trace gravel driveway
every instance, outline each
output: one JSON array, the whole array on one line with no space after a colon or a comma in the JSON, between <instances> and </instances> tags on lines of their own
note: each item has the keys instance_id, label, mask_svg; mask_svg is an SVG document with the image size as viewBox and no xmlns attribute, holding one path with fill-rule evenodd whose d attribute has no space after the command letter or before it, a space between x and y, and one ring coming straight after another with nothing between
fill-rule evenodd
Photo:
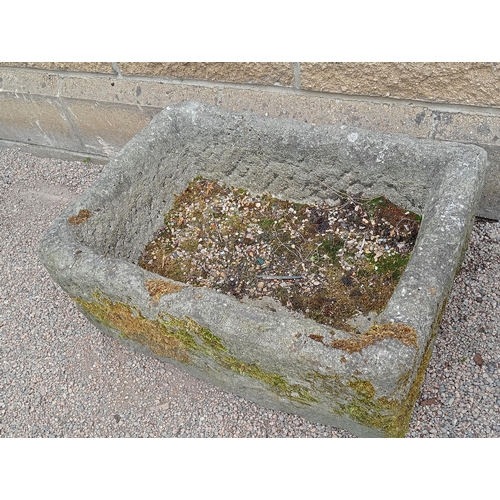
<instances>
[{"instance_id":1,"label":"gravel driveway","mask_svg":"<svg viewBox=\"0 0 500 500\"><path fill-rule=\"evenodd\" d=\"M93 327L76 309L66 294L54 284L36 256L39 239L59 212L94 181L104 166L39 158L18 150L0 148L0 437L352 437L348 432L310 423L296 416L260 408L252 403L222 391L159 361L128 351ZM420 396L410 424L408 437L500 437L500 223L476 219L470 246L449 300Z\"/></svg>"}]
</instances>

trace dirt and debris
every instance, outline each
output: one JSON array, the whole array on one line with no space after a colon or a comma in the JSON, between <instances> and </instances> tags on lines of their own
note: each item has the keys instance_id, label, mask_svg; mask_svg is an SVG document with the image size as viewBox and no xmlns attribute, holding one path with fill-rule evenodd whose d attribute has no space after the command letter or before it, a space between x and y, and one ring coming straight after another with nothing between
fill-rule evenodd
<instances>
[{"instance_id":1,"label":"dirt and debris","mask_svg":"<svg viewBox=\"0 0 500 500\"><path fill-rule=\"evenodd\" d=\"M173 207L165 216L164 223L144 250L139 265L162 276L194 286L206 287L240 298L245 296L256 299L266 296L276 299L291 310L299 312L319 323L350 330L347 320L356 315L384 309L410 257L420 226L421 216L398 207L382 197L369 200L341 193L333 205L323 203L300 204L267 195L254 195L245 190L226 186L214 180L196 178L175 200Z\"/></svg>"}]
</instances>

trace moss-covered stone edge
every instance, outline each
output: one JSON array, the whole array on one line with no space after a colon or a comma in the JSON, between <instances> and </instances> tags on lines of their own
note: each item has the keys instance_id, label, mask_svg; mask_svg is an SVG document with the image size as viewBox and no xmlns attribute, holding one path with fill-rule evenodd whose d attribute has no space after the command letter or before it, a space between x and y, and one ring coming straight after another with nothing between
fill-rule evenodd
<instances>
[{"instance_id":1,"label":"moss-covered stone edge","mask_svg":"<svg viewBox=\"0 0 500 500\"><path fill-rule=\"evenodd\" d=\"M349 403L339 404L337 412L348 415L362 425L382 430L387 437L399 438L406 435L413 412L414 407L419 395L421 386L424 380L428 364L432 356L434 341L447 302L445 298L438 307L438 313L431 327L431 335L425 346L422 357L415 376L406 395L402 400L383 398L376 398L376 392L371 382L354 377L347 381L347 386L354 394ZM401 389L409 382L412 370L408 370L400 376L398 385Z\"/></svg>"},{"instance_id":2,"label":"moss-covered stone edge","mask_svg":"<svg viewBox=\"0 0 500 500\"><path fill-rule=\"evenodd\" d=\"M149 347L152 353L162 357L172 358L183 363L192 363L194 353L200 352L211 357L221 366L241 375L260 380L276 395L303 405L322 402L311 395L309 388L299 384L291 384L280 374L266 371L255 364L247 363L230 354L219 337L215 336L207 329L189 317L179 318L164 312L154 320L146 319L137 308L120 302L114 302L99 291L93 293L94 300L86 301L80 298L72 297L86 312L105 326L119 331L121 336ZM365 426L379 430L388 437L404 437L406 433L432 351L432 338L427 345L416 376L406 396L403 400L376 397L376 391L371 382L353 376L344 382L338 374L326 375L314 372L308 373L304 378L311 388L316 388L320 393L319 384L330 392L330 398L335 398L339 401L336 405L332 400L331 411L338 416L347 417ZM410 370L400 377L400 386L407 385L410 375Z\"/></svg>"},{"instance_id":3,"label":"moss-covered stone edge","mask_svg":"<svg viewBox=\"0 0 500 500\"><path fill-rule=\"evenodd\" d=\"M94 300L87 301L77 297L72 298L78 304L91 316L105 326L119 332L120 336L142 344L148 346L153 354L163 357L171 358L182 363L193 363L193 357L195 353L201 353L212 358L221 366L241 375L262 381L272 392L279 396L304 405L319 401L310 395L309 390L302 385L289 383L284 377L277 373L265 371L256 364L247 363L230 354L220 338L212 334L210 330L202 326L190 317L178 318L165 312L159 314L155 320L146 319L137 308L121 302L115 302L107 297L100 291L94 291L93 296Z\"/></svg>"},{"instance_id":4,"label":"moss-covered stone edge","mask_svg":"<svg viewBox=\"0 0 500 500\"><path fill-rule=\"evenodd\" d=\"M340 413L347 415L354 420L365 426L381 430L387 437L398 438L406 436L414 405L419 393L421 384L425 375L425 371L432 349L425 356L421 365L406 397L402 400L383 398L376 398L376 392L371 382L354 377L348 380L347 387L353 392L351 401L344 404L339 404Z\"/></svg>"}]
</instances>

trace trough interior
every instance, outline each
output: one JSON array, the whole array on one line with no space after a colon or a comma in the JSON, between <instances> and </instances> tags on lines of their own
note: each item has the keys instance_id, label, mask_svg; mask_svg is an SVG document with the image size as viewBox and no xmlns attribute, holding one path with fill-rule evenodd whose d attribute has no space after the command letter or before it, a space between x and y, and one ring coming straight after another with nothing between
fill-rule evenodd
<instances>
[{"instance_id":1,"label":"trough interior","mask_svg":"<svg viewBox=\"0 0 500 500\"><path fill-rule=\"evenodd\" d=\"M163 224L163 215L171 208L175 195L183 191L189 182L198 175L217 180L237 188L244 188L254 194L269 193L280 198L302 203L317 201L333 202L341 190L369 198L383 196L403 208L422 214L428 189L426 179L434 175L434 170L439 167L439 160L432 163L432 168L417 164L423 153L402 137L389 148L382 138L374 137L362 130L342 129L331 127L315 127L300 123L300 132L294 123L263 119L257 128L240 116L198 116L174 115L161 137L144 137L140 148L125 147L120 156L127 156L127 164L135 166L133 176L128 168L120 172L104 173L105 178L95 193L91 205L99 207L86 222L76 229L82 242L107 257L120 258L137 263L144 247L151 239L155 230ZM417 183L409 172L418 170L423 182Z\"/></svg>"}]
</instances>

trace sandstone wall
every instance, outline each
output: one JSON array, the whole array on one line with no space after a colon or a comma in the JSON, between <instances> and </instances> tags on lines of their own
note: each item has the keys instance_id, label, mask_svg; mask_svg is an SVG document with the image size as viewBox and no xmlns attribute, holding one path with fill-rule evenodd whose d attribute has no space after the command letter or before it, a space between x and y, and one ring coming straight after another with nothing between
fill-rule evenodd
<instances>
[{"instance_id":1,"label":"sandstone wall","mask_svg":"<svg viewBox=\"0 0 500 500\"><path fill-rule=\"evenodd\" d=\"M500 219L500 63L256 63L142 63L126 62L72 63L26 62L21 63L0 63L0 146L17 146L39 154L86 158L103 161L113 155L158 112L167 105L186 100L196 100L238 111L246 110L270 116L288 117L316 124L335 123L444 141L456 141L476 144L487 150L490 163L489 174L478 215Z\"/></svg>"}]
</instances>

